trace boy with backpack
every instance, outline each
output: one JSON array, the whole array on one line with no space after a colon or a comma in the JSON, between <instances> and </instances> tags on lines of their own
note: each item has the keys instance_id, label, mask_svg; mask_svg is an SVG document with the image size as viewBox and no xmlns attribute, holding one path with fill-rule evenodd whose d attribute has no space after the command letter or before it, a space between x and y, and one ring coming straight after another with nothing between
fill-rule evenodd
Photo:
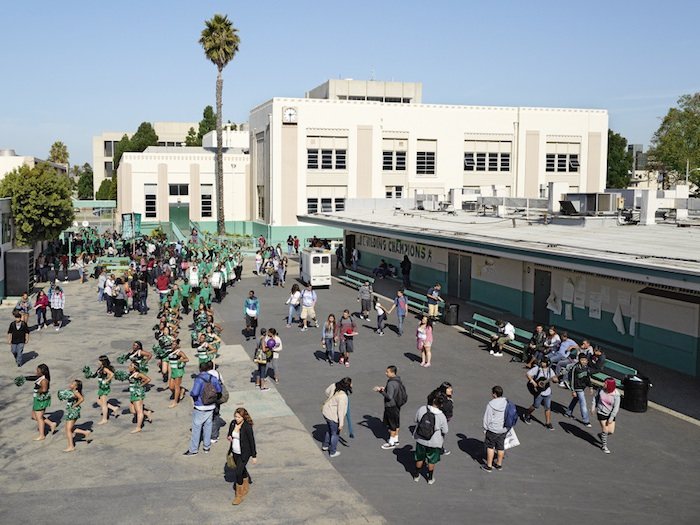
<instances>
[{"instance_id":1,"label":"boy with backpack","mask_svg":"<svg viewBox=\"0 0 700 525\"><path fill-rule=\"evenodd\" d=\"M517 410L514 404L503 397L503 388L497 385L492 388L492 398L487 405L483 419L483 426L485 434L486 462L480 468L486 472L492 472L493 469L501 470L505 451L505 439L507 434L510 430L516 424L518 419ZM498 456L496 462L494 462L494 455Z\"/></svg>"},{"instance_id":2,"label":"boy with backpack","mask_svg":"<svg viewBox=\"0 0 700 525\"><path fill-rule=\"evenodd\" d=\"M407 401L407 395L405 387L397 373L397 367L391 364L386 370L385 374L388 379L385 387L375 386L373 390L383 395L384 399L384 411L383 422L387 426L389 433L389 437L388 442L383 444L381 448L385 450L393 449L399 444L399 440L398 436L400 424L400 409Z\"/></svg>"},{"instance_id":3,"label":"boy with backpack","mask_svg":"<svg viewBox=\"0 0 700 525\"><path fill-rule=\"evenodd\" d=\"M203 443L204 454L210 452L213 415L217 401L221 398L222 388L218 374L212 372L214 367L212 360L199 364L200 373L195 379L190 395L194 401L191 432L191 439L189 448L183 455L192 456L198 453L200 439Z\"/></svg>"},{"instance_id":4,"label":"boy with backpack","mask_svg":"<svg viewBox=\"0 0 700 525\"><path fill-rule=\"evenodd\" d=\"M416 463L416 469L413 475L413 480L417 483L420 479L420 475L424 462L428 465L427 482L431 485L435 482L434 471L435 466L440 460L444 437L448 431L447 419L442 411L446 398L445 393L439 392L432 396L430 404L419 408L415 417L416 426L414 432L414 437L416 444L414 455Z\"/></svg>"}]
</instances>

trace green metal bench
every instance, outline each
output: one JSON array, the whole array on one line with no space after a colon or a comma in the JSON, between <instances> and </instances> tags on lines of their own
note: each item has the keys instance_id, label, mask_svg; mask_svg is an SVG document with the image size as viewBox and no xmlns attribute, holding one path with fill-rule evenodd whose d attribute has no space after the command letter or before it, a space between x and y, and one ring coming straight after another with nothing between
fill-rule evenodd
<instances>
[{"instance_id":1,"label":"green metal bench","mask_svg":"<svg viewBox=\"0 0 700 525\"><path fill-rule=\"evenodd\" d=\"M403 292L407 299L407 305L413 308L424 315L428 310L428 301L427 294L423 293L419 293L406 289ZM445 302L441 300L438 304L438 309L439 317L443 318Z\"/></svg>"},{"instance_id":2,"label":"green metal bench","mask_svg":"<svg viewBox=\"0 0 700 525\"><path fill-rule=\"evenodd\" d=\"M346 270L344 275L337 276L338 279L345 284L358 288L368 281L372 286L376 280L374 278L351 270Z\"/></svg>"},{"instance_id":3,"label":"green metal bench","mask_svg":"<svg viewBox=\"0 0 700 525\"><path fill-rule=\"evenodd\" d=\"M606 379L611 378L615 379L618 388L622 389L623 385L621 380L609 374L605 373L605 371L610 371L619 374L623 376L628 375L637 375L637 370L607 358L604 365L604 371L593 373L591 376L594 382L602 384L604 383Z\"/></svg>"}]
</instances>

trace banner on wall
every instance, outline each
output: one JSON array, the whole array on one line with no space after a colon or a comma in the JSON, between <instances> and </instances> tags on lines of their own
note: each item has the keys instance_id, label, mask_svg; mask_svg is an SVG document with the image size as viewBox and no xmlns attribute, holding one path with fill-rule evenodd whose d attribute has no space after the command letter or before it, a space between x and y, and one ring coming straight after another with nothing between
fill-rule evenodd
<instances>
[{"instance_id":1,"label":"banner on wall","mask_svg":"<svg viewBox=\"0 0 700 525\"><path fill-rule=\"evenodd\" d=\"M437 265L447 266L447 250L415 242L398 239L394 239L380 236L354 233L356 237L356 248L361 251L365 251L390 258L401 260L405 254L412 262L426 266Z\"/></svg>"}]
</instances>

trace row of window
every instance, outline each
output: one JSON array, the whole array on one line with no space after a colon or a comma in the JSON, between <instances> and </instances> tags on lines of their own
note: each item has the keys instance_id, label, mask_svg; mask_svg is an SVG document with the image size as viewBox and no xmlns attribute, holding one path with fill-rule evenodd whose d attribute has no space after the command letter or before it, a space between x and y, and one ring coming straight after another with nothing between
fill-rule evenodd
<instances>
[{"instance_id":1,"label":"row of window","mask_svg":"<svg viewBox=\"0 0 700 525\"><path fill-rule=\"evenodd\" d=\"M201 218L208 218L213 217L213 184L202 184L200 196L201 214ZM157 185L148 183L145 187L145 218L157 218ZM169 184L169 196L189 196L189 185L185 184Z\"/></svg>"},{"instance_id":2,"label":"row of window","mask_svg":"<svg viewBox=\"0 0 700 525\"><path fill-rule=\"evenodd\" d=\"M464 171L510 172L510 153L474 153L470 152L464 154Z\"/></svg>"},{"instance_id":3,"label":"row of window","mask_svg":"<svg viewBox=\"0 0 700 525\"><path fill-rule=\"evenodd\" d=\"M577 173L580 167L579 156L578 154L562 154L559 153L555 154L546 154L546 163L545 168L546 172L555 172L562 173L560 172Z\"/></svg>"},{"instance_id":4,"label":"row of window","mask_svg":"<svg viewBox=\"0 0 700 525\"><path fill-rule=\"evenodd\" d=\"M347 150L343 149L307 149L307 169L340 170L347 170L346 162ZM320 152L320 165L319 162L319 150Z\"/></svg>"},{"instance_id":5,"label":"row of window","mask_svg":"<svg viewBox=\"0 0 700 525\"><path fill-rule=\"evenodd\" d=\"M307 212L310 214L319 212L319 201L320 203L320 211L326 213L330 213L334 211L344 211L345 198L307 198Z\"/></svg>"}]
</instances>

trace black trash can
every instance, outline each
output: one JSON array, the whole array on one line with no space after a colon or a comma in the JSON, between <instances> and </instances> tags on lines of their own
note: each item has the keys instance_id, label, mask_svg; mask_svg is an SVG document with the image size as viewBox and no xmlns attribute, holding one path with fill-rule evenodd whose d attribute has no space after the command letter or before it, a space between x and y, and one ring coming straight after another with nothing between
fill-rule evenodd
<instances>
[{"instance_id":1,"label":"black trash can","mask_svg":"<svg viewBox=\"0 0 700 525\"><path fill-rule=\"evenodd\" d=\"M446 306L444 320L444 324L453 326L458 324L459 314L459 304L450 303Z\"/></svg>"},{"instance_id":2,"label":"black trash can","mask_svg":"<svg viewBox=\"0 0 700 525\"><path fill-rule=\"evenodd\" d=\"M647 411L648 401L648 393L651 385L648 377L638 375L634 376L628 375L623 380L624 396L621 402L621 407L629 411L641 413Z\"/></svg>"}]
</instances>

